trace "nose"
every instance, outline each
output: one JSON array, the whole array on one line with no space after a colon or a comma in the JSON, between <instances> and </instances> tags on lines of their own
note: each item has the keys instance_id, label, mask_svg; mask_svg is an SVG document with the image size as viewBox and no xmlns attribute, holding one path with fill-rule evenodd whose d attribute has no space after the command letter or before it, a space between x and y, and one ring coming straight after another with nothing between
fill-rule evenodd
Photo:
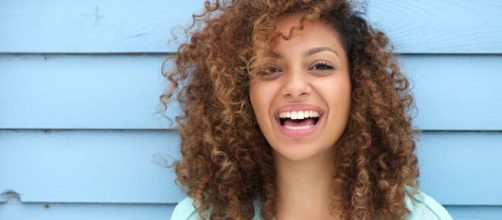
<instances>
[{"instance_id":1,"label":"nose","mask_svg":"<svg viewBox=\"0 0 502 220\"><path fill-rule=\"evenodd\" d=\"M296 71L291 71L285 75L287 76L283 78L283 80L282 95L287 98L293 98L293 99L306 97L310 94L312 89L309 82L308 76L303 71L299 70L294 70Z\"/></svg>"}]
</instances>

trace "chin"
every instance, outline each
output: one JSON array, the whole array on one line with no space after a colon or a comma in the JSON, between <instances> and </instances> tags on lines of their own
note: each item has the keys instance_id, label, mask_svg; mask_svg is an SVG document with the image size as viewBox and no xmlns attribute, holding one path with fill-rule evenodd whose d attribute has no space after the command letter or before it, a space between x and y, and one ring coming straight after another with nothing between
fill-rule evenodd
<instances>
[{"instance_id":1,"label":"chin","mask_svg":"<svg viewBox=\"0 0 502 220\"><path fill-rule=\"evenodd\" d=\"M290 145L281 145L276 147L272 147L274 151L276 158L279 157L292 161L305 161L318 156L326 154L327 150L320 151L318 147L315 147L310 144L311 145L301 144L292 144Z\"/></svg>"}]
</instances>

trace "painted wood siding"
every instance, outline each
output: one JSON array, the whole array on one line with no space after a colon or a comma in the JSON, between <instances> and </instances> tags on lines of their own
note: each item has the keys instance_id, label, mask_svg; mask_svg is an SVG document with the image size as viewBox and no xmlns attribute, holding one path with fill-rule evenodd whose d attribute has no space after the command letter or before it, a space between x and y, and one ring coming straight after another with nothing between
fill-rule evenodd
<instances>
[{"instance_id":1,"label":"painted wood siding","mask_svg":"<svg viewBox=\"0 0 502 220\"><path fill-rule=\"evenodd\" d=\"M192 15L202 9L202 0L150 0L134 1L112 0L103 1L51 0L0 0L0 220L35 219L39 220L86 219L104 220L123 219L169 219L174 206L185 195L174 181L174 172L164 166L179 157L179 137L175 128L163 117L155 112L159 109L158 97L164 89L164 80L159 73L164 57L174 54L176 43L168 44L172 30L190 24ZM420 183L423 190L446 206L455 219L502 219L502 97L502 0L400 0L370 0L368 4L368 17L373 24L388 33L399 56L399 62L411 81L416 98L418 110L414 123L423 133L418 142L419 165L421 170ZM171 118L179 111L175 102L166 113Z\"/></svg>"}]
</instances>

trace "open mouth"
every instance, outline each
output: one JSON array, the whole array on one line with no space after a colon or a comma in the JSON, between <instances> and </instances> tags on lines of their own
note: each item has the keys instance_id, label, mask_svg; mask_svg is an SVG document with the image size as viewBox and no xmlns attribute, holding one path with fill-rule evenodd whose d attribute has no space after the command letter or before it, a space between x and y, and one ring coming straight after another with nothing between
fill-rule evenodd
<instances>
[{"instance_id":1,"label":"open mouth","mask_svg":"<svg viewBox=\"0 0 502 220\"><path fill-rule=\"evenodd\" d=\"M281 126L286 128L293 129L304 129L315 126L319 120L320 117L313 117L311 118L296 119L286 118L281 118L279 119L280 123Z\"/></svg>"},{"instance_id":2,"label":"open mouth","mask_svg":"<svg viewBox=\"0 0 502 220\"><path fill-rule=\"evenodd\" d=\"M312 133L315 129L322 116L319 111L311 110L305 110L303 111L298 111L284 112L280 113L278 118L278 122L283 133L289 136L293 136L306 135Z\"/></svg>"}]
</instances>

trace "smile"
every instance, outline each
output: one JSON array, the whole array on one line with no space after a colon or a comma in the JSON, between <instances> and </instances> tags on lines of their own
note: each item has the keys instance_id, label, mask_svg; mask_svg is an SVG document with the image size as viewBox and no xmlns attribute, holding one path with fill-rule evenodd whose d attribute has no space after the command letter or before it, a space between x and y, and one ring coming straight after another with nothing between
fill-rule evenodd
<instances>
[{"instance_id":1,"label":"smile","mask_svg":"<svg viewBox=\"0 0 502 220\"><path fill-rule=\"evenodd\" d=\"M303 137L309 135L317 130L317 125L323 114L323 112L317 107L310 105L303 104L299 105L290 105L282 108L278 111L276 119L277 124L282 134L289 137Z\"/></svg>"}]
</instances>

